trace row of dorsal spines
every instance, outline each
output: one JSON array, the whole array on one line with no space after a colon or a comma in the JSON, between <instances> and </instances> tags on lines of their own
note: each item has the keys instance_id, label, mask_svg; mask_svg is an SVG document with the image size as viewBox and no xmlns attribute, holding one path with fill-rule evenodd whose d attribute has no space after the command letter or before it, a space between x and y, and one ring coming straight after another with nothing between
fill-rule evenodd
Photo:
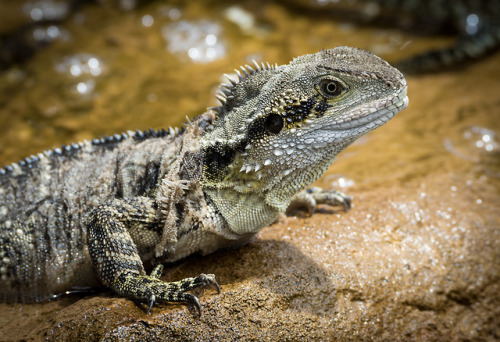
<instances>
[{"instance_id":1,"label":"row of dorsal spines","mask_svg":"<svg viewBox=\"0 0 500 342\"><path fill-rule=\"evenodd\" d=\"M240 66L241 71L238 69L234 69L237 79L235 79L227 74L223 74L230 83L222 83L219 85L219 89L215 96L221 104L221 106L215 107L210 107L207 109L214 111L218 115L221 111L222 107L226 104L227 101L233 98L233 91L235 86L240 83L244 81L249 77L261 71L266 70L276 70L278 67L277 63L271 64L268 62L263 62L259 63L252 59L253 67L247 64L243 66Z\"/></svg>"},{"instance_id":2,"label":"row of dorsal spines","mask_svg":"<svg viewBox=\"0 0 500 342\"><path fill-rule=\"evenodd\" d=\"M14 172L23 167L32 167L42 159L49 158L54 158L60 156L66 156L82 149L87 145L108 147L118 143L128 138L132 138L136 141L140 141L152 138L162 138L162 137L181 134L185 129L184 127L178 128L169 127L168 129L164 129L154 130L154 129L130 131L119 134L110 135L99 138L95 138L90 141L85 139L83 142L73 143L47 150L36 155L32 155L22 160L13 163L4 167L0 167L0 175L5 175Z\"/></svg>"}]
</instances>

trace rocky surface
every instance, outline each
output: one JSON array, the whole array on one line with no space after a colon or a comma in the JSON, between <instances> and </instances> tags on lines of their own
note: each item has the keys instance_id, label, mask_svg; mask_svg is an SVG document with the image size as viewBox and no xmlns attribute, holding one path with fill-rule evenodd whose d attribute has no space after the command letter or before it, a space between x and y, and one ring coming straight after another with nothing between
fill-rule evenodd
<instances>
[{"instance_id":1,"label":"rocky surface","mask_svg":"<svg viewBox=\"0 0 500 342\"><path fill-rule=\"evenodd\" d=\"M163 280L175 280L205 272L215 274L222 288L219 296L208 289L201 299L203 314L198 318L194 310L184 305L157 305L148 316L144 306L106 291L64 297L60 300L41 304L0 304L0 340L115 341L121 340L224 341L359 341L494 341L500 339L500 127L499 119L500 59L499 53L468 68L442 74L408 78L410 106L389 123L347 149L317 185L337 188L353 196L353 208L347 213L324 207L311 217L289 216L260 232L248 245L203 257L194 256L166 268ZM276 5L264 5L257 11L263 18L255 31L224 36L229 48L227 57L205 64L191 64L167 53L157 26L156 34L134 34L135 26L156 4L135 11L111 15L105 25L102 12L90 8L83 14L96 14L88 21L98 26L101 38L87 35L82 27L67 25L75 41L51 46L36 56L22 69L11 69L1 75L3 83L0 137L0 160L5 163L54 145L128 129L173 125L209 106L218 77L256 52L270 61L285 62L295 55L343 44L376 50L381 30L352 28L348 40L344 28L335 23L294 13ZM52 63L70 51L95 53L106 67L96 78L96 91L87 98L64 90L71 80L54 72ZM194 4L182 9L182 15L191 19L202 7ZM438 39L417 41L415 46L437 43ZM241 32L223 19L222 27ZM220 7L202 13L213 18Z\"/></svg>"}]
</instances>

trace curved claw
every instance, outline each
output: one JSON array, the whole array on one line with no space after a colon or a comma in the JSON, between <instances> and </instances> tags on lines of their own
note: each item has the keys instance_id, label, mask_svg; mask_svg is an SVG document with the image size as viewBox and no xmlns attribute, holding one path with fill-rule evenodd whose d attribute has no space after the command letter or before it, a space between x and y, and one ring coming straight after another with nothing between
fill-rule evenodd
<instances>
[{"instance_id":1,"label":"curved claw","mask_svg":"<svg viewBox=\"0 0 500 342\"><path fill-rule=\"evenodd\" d=\"M147 313L148 314L150 314L152 308L156 300L156 298L154 294L153 294L150 299L150 302L148 306Z\"/></svg>"},{"instance_id":2,"label":"curved claw","mask_svg":"<svg viewBox=\"0 0 500 342\"><path fill-rule=\"evenodd\" d=\"M123 274L116 279L115 290L118 294L123 294L148 304L147 309L149 315L155 303L160 302L184 302L194 306L197 310L199 315L201 315L201 305L196 295L186 292L208 286L213 287L220 294L220 288L213 274L201 274L197 277L191 278L187 278L174 282L164 282L159 279L163 269L163 267L160 263L153 271L150 276L136 274L131 272ZM123 289L129 290L124 293Z\"/></svg>"},{"instance_id":3,"label":"curved claw","mask_svg":"<svg viewBox=\"0 0 500 342\"><path fill-rule=\"evenodd\" d=\"M219 293L220 295L220 287L216 281L214 284L211 285L216 289L218 295Z\"/></svg>"},{"instance_id":4,"label":"curved claw","mask_svg":"<svg viewBox=\"0 0 500 342\"><path fill-rule=\"evenodd\" d=\"M343 197L343 201L341 203L343 204L345 212L349 211L351 207L352 203L352 198L348 196L344 196L346 197Z\"/></svg>"},{"instance_id":5,"label":"curved claw","mask_svg":"<svg viewBox=\"0 0 500 342\"><path fill-rule=\"evenodd\" d=\"M189 294L185 294L186 298L185 298L187 303L193 306L194 306L198 313L198 316L201 317L201 305L198 298L196 296Z\"/></svg>"}]
</instances>

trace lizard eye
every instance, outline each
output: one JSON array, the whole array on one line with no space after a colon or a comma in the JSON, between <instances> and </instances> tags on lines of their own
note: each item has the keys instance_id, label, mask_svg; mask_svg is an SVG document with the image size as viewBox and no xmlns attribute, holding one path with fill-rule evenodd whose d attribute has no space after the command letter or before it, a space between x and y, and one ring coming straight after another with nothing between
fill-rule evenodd
<instances>
[{"instance_id":1,"label":"lizard eye","mask_svg":"<svg viewBox=\"0 0 500 342\"><path fill-rule=\"evenodd\" d=\"M267 131L273 134L278 134L281 130L283 127L283 118L278 114L274 114L274 113L269 115L266 119L265 124Z\"/></svg>"},{"instance_id":2,"label":"lizard eye","mask_svg":"<svg viewBox=\"0 0 500 342\"><path fill-rule=\"evenodd\" d=\"M344 88L342 84L339 81L327 79L328 80L323 80L320 85L320 87L322 91L325 95L330 97L335 96L340 94Z\"/></svg>"}]
</instances>

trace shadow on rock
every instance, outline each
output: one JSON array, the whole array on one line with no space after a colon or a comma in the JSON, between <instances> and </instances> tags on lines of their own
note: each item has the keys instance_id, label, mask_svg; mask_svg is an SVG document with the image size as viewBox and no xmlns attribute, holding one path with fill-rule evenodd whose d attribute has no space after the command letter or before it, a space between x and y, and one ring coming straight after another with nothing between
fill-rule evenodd
<instances>
[{"instance_id":1,"label":"shadow on rock","mask_svg":"<svg viewBox=\"0 0 500 342\"><path fill-rule=\"evenodd\" d=\"M199 298L202 306L202 316L198 317L195 311L185 305L179 304L157 304L149 316L141 306L126 298L119 298L110 291L106 291L99 295L86 297L54 314L49 323L39 327L38 334L49 336L49 339L70 338L76 340L86 338L91 340L132 338L139 335L141 339L170 338L191 339L195 336L234 338L238 336L246 338L252 336L258 339L275 336L272 327L277 325L289 326L287 334L298 334L290 327L295 326L299 329L301 320L305 317L323 316L333 309L335 304L335 291L327 273L313 261L289 242L253 239L250 243L239 248L217 252L207 256L193 256L173 265L166 265L166 273L161 278L166 281L175 280L201 273L214 273L221 287L221 294L218 295L208 291Z\"/></svg>"}]
</instances>

